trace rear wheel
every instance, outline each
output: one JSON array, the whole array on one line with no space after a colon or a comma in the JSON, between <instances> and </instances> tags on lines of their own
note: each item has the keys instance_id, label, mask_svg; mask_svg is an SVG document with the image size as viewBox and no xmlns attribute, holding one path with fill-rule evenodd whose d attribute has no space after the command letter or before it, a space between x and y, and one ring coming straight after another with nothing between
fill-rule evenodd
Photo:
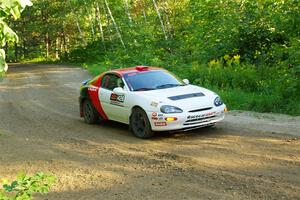
<instances>
[{"instance_id":1,"label":"rear wheel","mask_svg":"<svg viewBox=\"0 0 300 200\"><path fill-rule=\"evenodd\" d=\"M84 121L89 124L95 124L97 121L98 117L97 112L90 100L85 100L83 103L83 113Z\"/></svg>"},{"instance_id":2,"label":"rear wheel","mask_svg":"<svg viewBox=\"0 0 300 200\"><path fill-rule=\"evenodd\" d=\"M149 138L153 136L153 132L151 128L151 126L146 113L145 112L145 111L140 108L134 108L132 114L130 118L130 127L135 136L139 137L144 139Z\"/></svg>"}]
</instances>

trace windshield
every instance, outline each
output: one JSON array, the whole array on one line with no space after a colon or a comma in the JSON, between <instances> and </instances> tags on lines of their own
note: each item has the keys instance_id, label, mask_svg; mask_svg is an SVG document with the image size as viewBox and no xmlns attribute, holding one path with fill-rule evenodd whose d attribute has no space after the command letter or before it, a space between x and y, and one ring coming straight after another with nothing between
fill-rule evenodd
<instances>
[{"instance_id":1,"label":"windshield","mask_svg":"<svg viewBox=\"0 0 300 200\"><path fill-rule=\"evenodd\" d=\"M184 85L182 81L181 81L171 74L165 71L147 71L143 72L139 72L129 73L124 75L124 78L131 91L143 91L161 89L182 86Z\"/></svg>"}]
</instances>

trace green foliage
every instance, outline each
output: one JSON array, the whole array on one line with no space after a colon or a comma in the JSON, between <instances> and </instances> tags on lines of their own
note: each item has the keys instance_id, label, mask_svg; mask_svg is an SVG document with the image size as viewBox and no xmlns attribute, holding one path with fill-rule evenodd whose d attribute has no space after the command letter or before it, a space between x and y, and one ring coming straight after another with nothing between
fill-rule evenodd
<instances>
[{"instance_id":1,"label":"green foliage","mask_svg":"<svg viewBox=\"0 0 300 200\"><path fill-rule=\"evenodd\" d=\"M1 0L0 5L0 47L5 46L6 42L11 41L16 42L18 41L18 37L14 31L8 26L6 21L12 16L15 20L19 18L20 18L20 14L26 6L31 6L31 4L30 0ZM0 48L0 75L7 71L7 65L5 61L5 52L4 50Z\"/></svg>"},{"instance_id":2,"label":"green foliage","mask_svg":"<svg viewBox=\"0 0 300 200\"><path fill-rule=\"evenodd\" d=\"M49 175L42 173L38 173L32 176L27 176L23 173L20 173L17 178L16 180L9 184L5 182L3 184L3 189L0 189L0 200L28 200L32 199L32 195L35 193L39 193L44 194L48 193L51 186L55 182L55 178L53 175Z\"/></svg>"}]
</instances>

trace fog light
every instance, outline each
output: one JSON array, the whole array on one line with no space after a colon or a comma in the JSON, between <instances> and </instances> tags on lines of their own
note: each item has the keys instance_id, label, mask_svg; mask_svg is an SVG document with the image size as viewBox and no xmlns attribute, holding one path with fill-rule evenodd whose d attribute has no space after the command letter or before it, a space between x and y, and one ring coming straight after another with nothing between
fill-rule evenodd
<instances>
[{"instance_id":1,"label":"fog light","mask_svg":"<svg viewBox=\"0 0 300 200\"><path fill-rule=\"evenodd\" d=\"M165 120L168 121L176 121L178 119L175 117L166 117Z\"/></svg>"},{"instance_id":2,"label":"fog light","mask_svg":"<svg viewBox=\"0 0 300 200\"><path fill-rule=\"evenodd\" d=\"M225 106L224 112L228 112L227 106L226 108Z\"/></svg>"},{"instance_id":3,"label":"fog light","mask_svg":"<svg viewBox=\"0 0 300 200\"><path fill-rule=\"evenodd\" d=\"M178 119L175 117L166 117L165 120L168 121L176 121Z\"/></svg>"}]
</instances>

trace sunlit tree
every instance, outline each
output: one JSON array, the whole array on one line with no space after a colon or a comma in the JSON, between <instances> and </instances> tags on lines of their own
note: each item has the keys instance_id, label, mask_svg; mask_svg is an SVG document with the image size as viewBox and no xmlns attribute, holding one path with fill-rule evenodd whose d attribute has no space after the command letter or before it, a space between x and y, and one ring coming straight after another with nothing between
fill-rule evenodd
<instances>
[{"instance_id":1,"label":"sunlit tree","mask_svg":"<svg viewBox=\"0 0 300 200\"><path fill-rule=\"evenodd\" d=\"M0 69L0 73L6 72L8 67L5 61L5 52L3 48L1 48L2 47L6 45L6 42L11 41L17 42L18 41L18 37L14 31L8 26L8 21L11 17L16 20L16 19L20 18L21 13L25 8L27 6L31 6L32 4L30 0L1 0L0 3Z\"/></svg>"}]
</instances>

